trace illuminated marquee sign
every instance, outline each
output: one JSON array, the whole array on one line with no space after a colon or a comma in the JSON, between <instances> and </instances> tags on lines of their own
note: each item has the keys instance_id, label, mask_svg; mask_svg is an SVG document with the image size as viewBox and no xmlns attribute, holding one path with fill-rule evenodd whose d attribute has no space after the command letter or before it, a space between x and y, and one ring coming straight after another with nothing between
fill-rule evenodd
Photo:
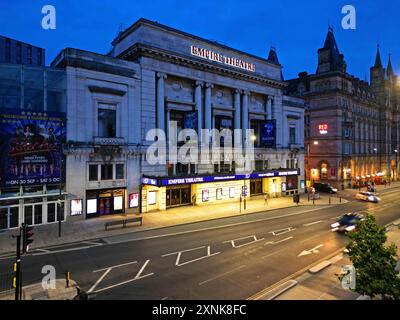
<instances>
[{"instance_id":1,"label":"illuminated marquee sign","mask_svg":"<svg viewBox=\"0 0 400 320\"><path fill-rule=\"evenodd\" d=\"M215 62L242 69L247 71L256 72L256 65L242 60L234 57L230 57L220 53L210 50L202 48L195 46L191 46L191 54L194 56L209 60Z\"/></svg>"},{"instance_id":2,"label":"illuminated marquee sign","mask_svg":"<svg viewBox=\"0 0 400 320\"><path fill-rule=\"evenodd\" d=\"M320 124L319 127L319 131L321 135L325 135L328 134L328 124Z\"/></svg>"},{"instance_id":3,"label":"illuminated marquee sign","mask_svg":"<svg viewBox=\"0 0 400 320\"><path fill-rule=\"evenodd\" d=\"M242 174L237 175L217 176L190 177L185 178L167 179L159 179L143 177L141 182L145 185L162 186L180 185L200 183L210 183L224 181L229 181L250 179L254 179L274 177L283 177L287 176L300 175L300 170L296 169L295 170L283 171L278 171L263 173L255 173L246 175Z\"/></svg>"}]
</instances>

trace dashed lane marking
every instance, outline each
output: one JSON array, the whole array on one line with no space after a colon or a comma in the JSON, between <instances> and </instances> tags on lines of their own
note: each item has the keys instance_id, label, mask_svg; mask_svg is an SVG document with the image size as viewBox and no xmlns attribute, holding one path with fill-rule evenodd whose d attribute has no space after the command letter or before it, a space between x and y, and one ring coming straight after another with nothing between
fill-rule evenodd
<instances>
[{"instance_id":1,"label":"dashed lane marking","mask_svg":"<svg viewBox=\"0 0 400 320\"><path fill-rule=\"evenodd\" d=\"M324 222L325 221L319 220L321 221L317 221L305 224L303 226L307 227L310 226Z\"/></svg>"},{"instance_id":2,"label":"dashed lane marking","mask_svg":"<svg viewBox=\"0 0 400 320\"><path fill-rule=\"evenodd\" d=\"M219 275L204 281L199 283L199 286L201 286L205 284L215 280L223 277L232 273L241 269L245 267L245 265L241 265L243 266L240 266L234 269Z\"/></svg>"},{"instance_id":3,"label":"dashed lane marking","mask_svg":"<svg viewBox=\"0 0 400 320\"><path fill-rule=\"evenodd\" d=\"M264 244L266 245L274 245L288 241L294 238L293 236L277 241L273 242L268 242Z\"/></svg>"}]
</instances>

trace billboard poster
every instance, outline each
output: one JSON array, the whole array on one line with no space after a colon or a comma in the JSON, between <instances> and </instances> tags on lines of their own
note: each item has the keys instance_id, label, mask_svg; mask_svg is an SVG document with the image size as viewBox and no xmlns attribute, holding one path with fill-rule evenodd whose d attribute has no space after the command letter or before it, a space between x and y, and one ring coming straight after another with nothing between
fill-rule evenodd
<instances>
[{"instance_id":1,"label":"billboard poster","mask_svg":"<svg viewBox=\"0 0 400 320\"><path fill-rule=\"evenodd\" d=\"M135 208L139 206L139 194L137 193L133 193L129 195L129 208Z\"/></svg>"},{"instance_id":2,"label":"billboard poster","mask_svg":"<svg viewBox=\"0 0 400 320\"><path fill-rule=\"evenodd\" d=\"M187 129L192 129L196 131L197 132L198 121L197 112L198 111L192 111L190 112L185 112L184 115L184 128Z\"/></svg>"},{"instance_id":3,"label":"billboard poster","mask_svg":"<svg viewBox=\"0 0 400 320\"><path fill-rule=\"evenodd\" d=\"M262 129L262 138L261 140L264 147L269 148L275 148L276 146L276 120L274 119L272 120L268 120L264 122Z\"/></svg>"},{"instance_id":4,"label":"billboard poster","mask_svg":"<svg viewBox=\"0 0 400 320\"><path fill-rule=\"evenodd\" d=\"M4 109L0 111L0 186L5 187L28 186L36 185L57 184L64 181L64 171L61 166L64 156L62 153L62 146L66 140L65 114L53 112L27 112L19 110L12 110Z\"/></svg>"},{"instance_id":5,"label":"billboard poster","mask_svg":"<svg viewBox=\"0 0 400 320\"><path fill-rule=\"evenodd\" d=\"M81 215L83 211L83 208L82 199L74 199L72 200L71 201L71 216Z\"/></svg>"},{"instance_id":6,"label":"billboard poster","mask_svg":"<svg viewBox=\"0 0 400 320\"><path fill-rule=\"evenodd\" d=\"M204 189L203 191L202 189L202 202L208 202L209 200L209 191L208 189Z\"/></svg>"}]
</instances>

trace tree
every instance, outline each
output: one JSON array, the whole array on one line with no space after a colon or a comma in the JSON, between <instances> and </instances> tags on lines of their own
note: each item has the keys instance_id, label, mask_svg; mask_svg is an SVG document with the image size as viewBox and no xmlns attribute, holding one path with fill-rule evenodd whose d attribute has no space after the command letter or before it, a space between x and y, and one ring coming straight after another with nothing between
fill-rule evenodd
<instances>
[{"instance_id":1,"label":"tree","mask_svg":"<svg viewBox=\"0 0 400 320\"><path fill-rule=\"evenodd\" d=\"M397 275L395 270L397 262L397 258L396 253L397 249L395 245L385 246L387 238L385 228L380 227L377 223L375 217L371 215L367 215L366 219L358 224L358 229L352 233L349 232L350 242L347 246L350 259L356 271L356 287L354 291L360 294L367 295L373 298L380 296L384 299L400 299L400 279Z\"/></svg>"}]
</instances>

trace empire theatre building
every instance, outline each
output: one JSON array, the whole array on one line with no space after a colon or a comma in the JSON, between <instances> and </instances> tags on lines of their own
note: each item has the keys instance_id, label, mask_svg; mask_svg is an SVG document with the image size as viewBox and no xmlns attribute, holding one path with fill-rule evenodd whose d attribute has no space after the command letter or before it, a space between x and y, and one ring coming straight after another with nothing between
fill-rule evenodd
<instances>
[{"instance_id":1,"label":"empire theatre building","mask_svg":"<svg viewBox=\"0 0 400 320\"><path fill-rule=\"evenodd\" d=\"M53 66L64 68L67 72L68 96L67 191L72 198L70 212L86 218L122 212L149 212L187 205L201 206L240 200L267 194L273 197L291 196L304 191L304 100L283 95L285 84L282 78L282 68L273 47L267 59L251 55L145 19L141 19L118 35L109 54L103 55L70 48L64 49L53 62ZM241 129L244 133L251 129L252 134L233 138L233 143L255 144L252 161L243 165L251 169L244 172L233 159L228 161L223 155L216 161L205 163L195 161L184 163L171 161L167 152L165 163L150 163L147 150L160 138L148 138L152 129L159 129L165 132L167 150L173 140L184 128L198 132L202 129Z\"/></svg>"}]
</instances>

